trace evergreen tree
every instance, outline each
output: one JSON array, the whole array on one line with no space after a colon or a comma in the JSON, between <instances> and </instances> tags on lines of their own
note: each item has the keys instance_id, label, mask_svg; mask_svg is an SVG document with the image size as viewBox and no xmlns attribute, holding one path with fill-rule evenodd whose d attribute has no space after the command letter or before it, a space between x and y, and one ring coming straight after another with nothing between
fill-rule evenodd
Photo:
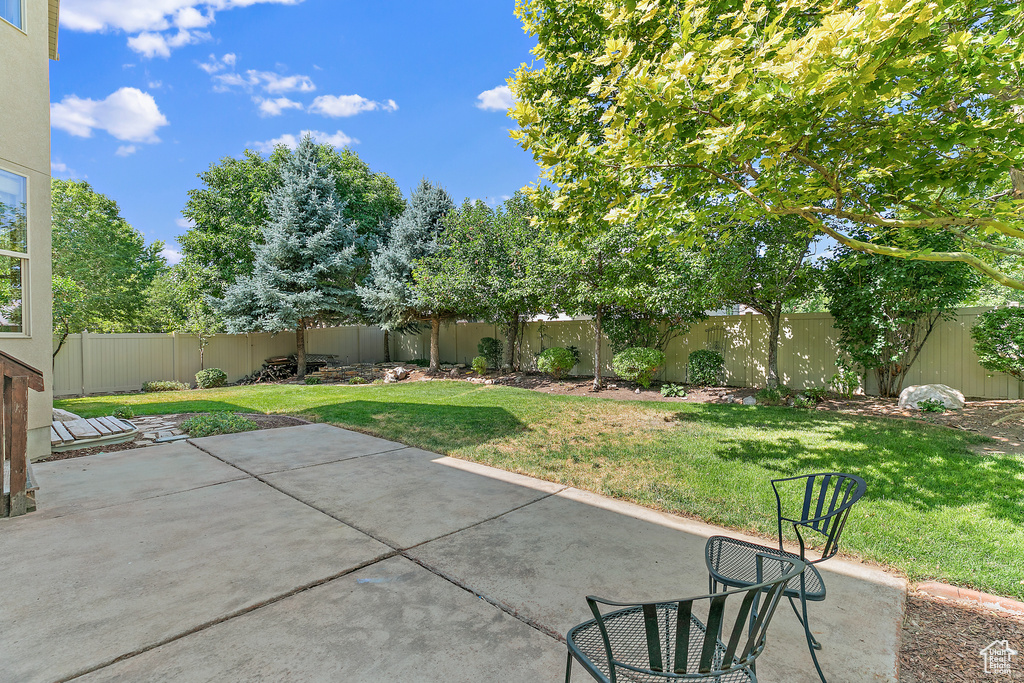
<instances>
[{"instance_id":1,"label":"evergreen tree","mask_svg":"<svg viewBox=\"0 0 1024 683\"><path fill-rule=\"evenodd\" d=\"M434 254L438 249L438 237L444 216L455 207L445 190L423 179L411 196L404 212L393 224L389 238L372 258L369 278L365 285L358 288L359 295L372 320L387 332L408 330L421 321L429 320L431 324L431 354L429 372L437 372L439 364L438 345L440 322L448 313L429 306L413 287L413 269L416 261Z\"/></svg>"},{"instance_id":2,"label":"evergreen tree","mask_svg":"<svg viewBox=\"0 0 1024 683\"><path fill-rule=\"evenodd\" d=\"M226 289L224 298L216 302L229 332L296 330L298 377L305 377L305 329L315 323L348 319L358 315L358 299L355 293L355 280L361 263L358 255L361 239L354 224L343 219L343 205L336 199L334 175L318 162L317 147L308 134L282 164L282 185L271 194L267 202L269 220L261 229L264 244L255 246L253 275L240 277Z\"/></svg>"}]
</instances>

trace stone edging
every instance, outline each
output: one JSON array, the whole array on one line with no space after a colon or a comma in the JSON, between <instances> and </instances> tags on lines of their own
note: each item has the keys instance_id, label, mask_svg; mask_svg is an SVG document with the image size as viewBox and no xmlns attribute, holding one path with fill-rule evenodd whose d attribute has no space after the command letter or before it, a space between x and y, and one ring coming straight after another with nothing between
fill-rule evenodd
<instances>
[{"instance_id":1,"label":"stone edging","mask_svg":"<svg viewBox=\"0 0 1024 683\"><path fill-rule=\"evenodd\" d=\"M1020 617L1024 617L1024 603L1009 598L997 596L966 588L961 588L938 582L925 582L915 586L916 590L931 596L946 599L974 603L987 609L1011 614Z\"/></svg>"}]
</instances>

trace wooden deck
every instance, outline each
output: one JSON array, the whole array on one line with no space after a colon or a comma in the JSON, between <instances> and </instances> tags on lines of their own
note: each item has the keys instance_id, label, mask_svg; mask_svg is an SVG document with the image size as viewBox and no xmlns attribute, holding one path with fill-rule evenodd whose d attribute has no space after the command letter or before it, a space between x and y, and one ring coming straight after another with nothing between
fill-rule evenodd
<instances>
[{"instance_id":1,"label":"wooden deck","mask_svg":"<svg viewBox=\"0 0 1024 683\"><path fill-rule=\"evenodd\" d=\"M129 422L113 417L100 417L61 422L54 422L51 426L50 432L51 440L51 450L55 452L122 442L134 437L138 430Z\"/></svg>"}]
</instances>

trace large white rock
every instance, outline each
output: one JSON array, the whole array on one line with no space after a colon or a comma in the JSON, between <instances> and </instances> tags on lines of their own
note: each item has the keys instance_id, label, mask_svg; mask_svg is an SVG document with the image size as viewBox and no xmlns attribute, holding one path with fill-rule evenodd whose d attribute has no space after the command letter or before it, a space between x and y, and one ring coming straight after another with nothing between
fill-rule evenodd
<instances>
[{"instance_id":1,"label":"large white rock","mask_svg":"<svg viewBox=\"0 0 1024 683\"><path fill-rule=\"evenodd\" d=\"M961 392L946 385L939 384L909 386L901 392L898 405L903 408L919 409L918 402L930 399L941 401L947 409L958 410L963 409L965 405L965 399Z\"/></svg>"},{"instance_id":2,"label":"large white rock","mask_svg":"<svg viewBox=\"0 0 1024 683\"><path fill-rule=\"evenodd\" d=\"M68 411L60 409L54 408L52 410L52 422L67 422L82 419L81 417Z\"/></svg>"}]
</instances>

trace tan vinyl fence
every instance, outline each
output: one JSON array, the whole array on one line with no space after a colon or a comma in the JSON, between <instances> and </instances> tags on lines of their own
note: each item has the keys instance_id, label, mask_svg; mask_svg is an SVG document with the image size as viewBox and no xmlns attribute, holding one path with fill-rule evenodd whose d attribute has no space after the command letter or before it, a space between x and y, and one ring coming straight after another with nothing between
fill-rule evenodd
<instances>
[{"instance_id":1,"label":"tan vinyl fence","mask_svg":"<svg viewBox=\"0 0 1024 683\"><path fill-rule=\"evenodd\" d=\"M190 334L83 334L70 336L54 362L54 394L60 396L139 389L143 381L172 379L192 383L199 368L198 338ZM767 372L767 326L763 317L749 314L740 316L714 316L698 324L668 344L666 365L658 379L681 383L686 381L686 364L690 351L707 348L719 349L725 358L725 383L736 387L764 386ZM1021 383L1006 375L986 371L977 362L969 332L975 319L988 308L959 309L953 320L940 323L923 348L904 385L940 382L961 390L967 397L1020 399L1024 394ZM826 386L836 370L837 336L828 313L792 314L783 321L778 366L785 384L795 388ZM205 366L222 368L233 382L259 368L267 357L294 353L294 333L215 336L205 350ZM554 346L578 346L582 357L573 374L592 375L593 330L590 321L561 321L527 324L521 359L525 368L533 365L535 354ZM380 362L384 355L382 331L377 328L351 326L307 331L307 351L337 355L341 363ZM493 324L459 323L442 326L440 340L441 362L468 364L477 354L477 343L485 336L503 337ZM391 335L391 357L397 361L429 357L429 332L411 335ZM602 348L605 375L611 376L611 352L605 339ZM866 393L878 392L872 373L868 373Z\"/></svg>"}]
</instances>

